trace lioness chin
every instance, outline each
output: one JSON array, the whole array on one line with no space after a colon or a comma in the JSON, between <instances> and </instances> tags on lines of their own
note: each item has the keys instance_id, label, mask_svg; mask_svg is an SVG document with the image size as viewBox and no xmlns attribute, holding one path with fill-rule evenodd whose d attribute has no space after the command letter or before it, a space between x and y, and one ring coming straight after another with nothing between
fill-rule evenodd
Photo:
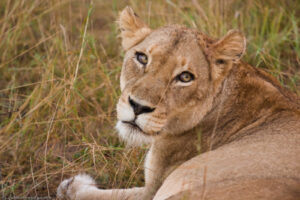
<instances>
[{"instance_id":1,"label":"lioness chin","mask_svg":"<svg viewBox=\"0 0 300 200\"><path fill-rule=\"evenodd\" d=\"M57 190L58 198L87 200L98 199L144 199L211 199L233 200L242 199L300 199L300 106L298 98L282 87L272 76L241 61L246 48L246 40L241 32L233 30L220 39L216 40L194 30L177 25L168 26L152 30L134 14L131 8L127 7L121 12L119 21L123 47L126 52L120 79L122 93L117 106L118 117L117 128L122 139L133 145L148 143L150 147L145 162L145 186L140 188L103 190L96 187L93 179L86 175L78 175L62 182ZM199 145L202 149L199 155Z\"/></svg>"}]
</instances>

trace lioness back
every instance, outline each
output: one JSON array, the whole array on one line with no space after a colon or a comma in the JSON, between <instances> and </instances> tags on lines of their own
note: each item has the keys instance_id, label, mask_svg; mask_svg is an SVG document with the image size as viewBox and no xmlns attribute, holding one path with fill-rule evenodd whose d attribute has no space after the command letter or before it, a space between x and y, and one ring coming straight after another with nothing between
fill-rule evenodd
<instances>
[{"instance_id":1,"label":"lioness back","mask_svg":"<svg viewBox=\"0 0 300 200\"><path fill-rule=\"evenodd\" d=\"M257 131L254 135L248 136L217 149L198 156L186 162L176 169L166 180L156 195L154 199L182 199L184 197L187 199L220 199L224 200L241 199L299 199L300 195L300 136L299 132L300 128L300 123L293 118L286 118L284 121L279 119L267 124L264 130ZM285 124L276 124L278 121L285 122ZM286 132L281 130L286 128Z\"/></svg>"}]
</instances>

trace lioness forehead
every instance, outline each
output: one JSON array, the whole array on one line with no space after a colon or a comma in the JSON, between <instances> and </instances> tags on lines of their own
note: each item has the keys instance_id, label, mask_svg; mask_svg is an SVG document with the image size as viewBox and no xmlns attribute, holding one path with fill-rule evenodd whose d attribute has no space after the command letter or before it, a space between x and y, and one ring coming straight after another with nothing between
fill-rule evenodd
<instances>
[{"instance_id":1,"label":"lioness forehead","mask_svg":"<svg viewBox=\"0 0 300 200\"><path fill-rule=\"evenodd\" d=\"M138 47L146 47L149 52L151 53L157 51L155 50L166 52L175 52L180 51L181 54L186 52L185 49L188 49L195 48L200 50L197 42L197 38L196 33L194 30L186 28L187 27L176 25L169 25L171 26L166 26L159 29L155 30L147 37L145 39Z\"/></svg>"}]
</instances>

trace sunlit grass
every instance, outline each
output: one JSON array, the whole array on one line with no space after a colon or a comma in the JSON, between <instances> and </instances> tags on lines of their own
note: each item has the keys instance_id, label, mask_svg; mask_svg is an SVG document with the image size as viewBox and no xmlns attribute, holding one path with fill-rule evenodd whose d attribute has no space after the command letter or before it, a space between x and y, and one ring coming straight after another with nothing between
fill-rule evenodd
<instances>
[{"instance_id":1,"label":"sunlit grass","mask_svg":"<svg viewBox=\"0 0 300 200\"><path fill-rule=\"evenodd\" d=\"M299 22L300 4L295 1L250 0L246 1L239 0L175 1L166 0L140 1L136 0L126 1L107 1L51 0L47 1L33 0L5 0L0 2L0 137L0 167L2 176L0 182L0 196L53 196L58 185L62 179L81 172L92 174L101 188L138 186L143 184L142 160L144 156L145 148L129 150L120 142L114 129L116 118L115 104L120 93L119 80L123 54L118 37L118 29L115 23L118 13L127 3L153 28L168 24L178 23L197 29L214 37L220 37L230 29L239 29L246 33L248 45L244 60L275 75L282 84L299 94L300 47Z\"/></svg>"}]
</instances>

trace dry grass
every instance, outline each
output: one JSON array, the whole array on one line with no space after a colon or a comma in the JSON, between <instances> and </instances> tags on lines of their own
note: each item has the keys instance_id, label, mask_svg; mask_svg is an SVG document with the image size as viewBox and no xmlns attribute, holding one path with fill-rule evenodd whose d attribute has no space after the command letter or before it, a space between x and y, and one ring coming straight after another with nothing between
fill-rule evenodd
<instances>
[{"instance_id":1,"label":"dry grass","mask_svg":"<svg viewBox=\"0 0 300 200\"><path fill-rule=\"evenodd\" d=\"M118 85L123 53L118 38L118 30L115 21L120 10L126 5L131 5L144 20L153 28L172 23L177 23L201 30L215 37L219 37L231 28L238 28L246 33L248 40L247 54L245 60L258 67L264 68L275 76L285 85L299 94L300 62L300 36L299 32L300 18L300 4L296 1L274 0L224 0L190 1L152 0L144 1L132 0L128 1L80 0L1 0L0 5L0 149L0 167L2 176L0 180L0 197L25 196L55 196L55 190L62 179L81 172L86 172L95 177L101 188L138 186L143 184L142 164L146 148L127 149L118 139L114 126L116 119L115 104L120 93Z\"/></svg>"}]
</instances>

